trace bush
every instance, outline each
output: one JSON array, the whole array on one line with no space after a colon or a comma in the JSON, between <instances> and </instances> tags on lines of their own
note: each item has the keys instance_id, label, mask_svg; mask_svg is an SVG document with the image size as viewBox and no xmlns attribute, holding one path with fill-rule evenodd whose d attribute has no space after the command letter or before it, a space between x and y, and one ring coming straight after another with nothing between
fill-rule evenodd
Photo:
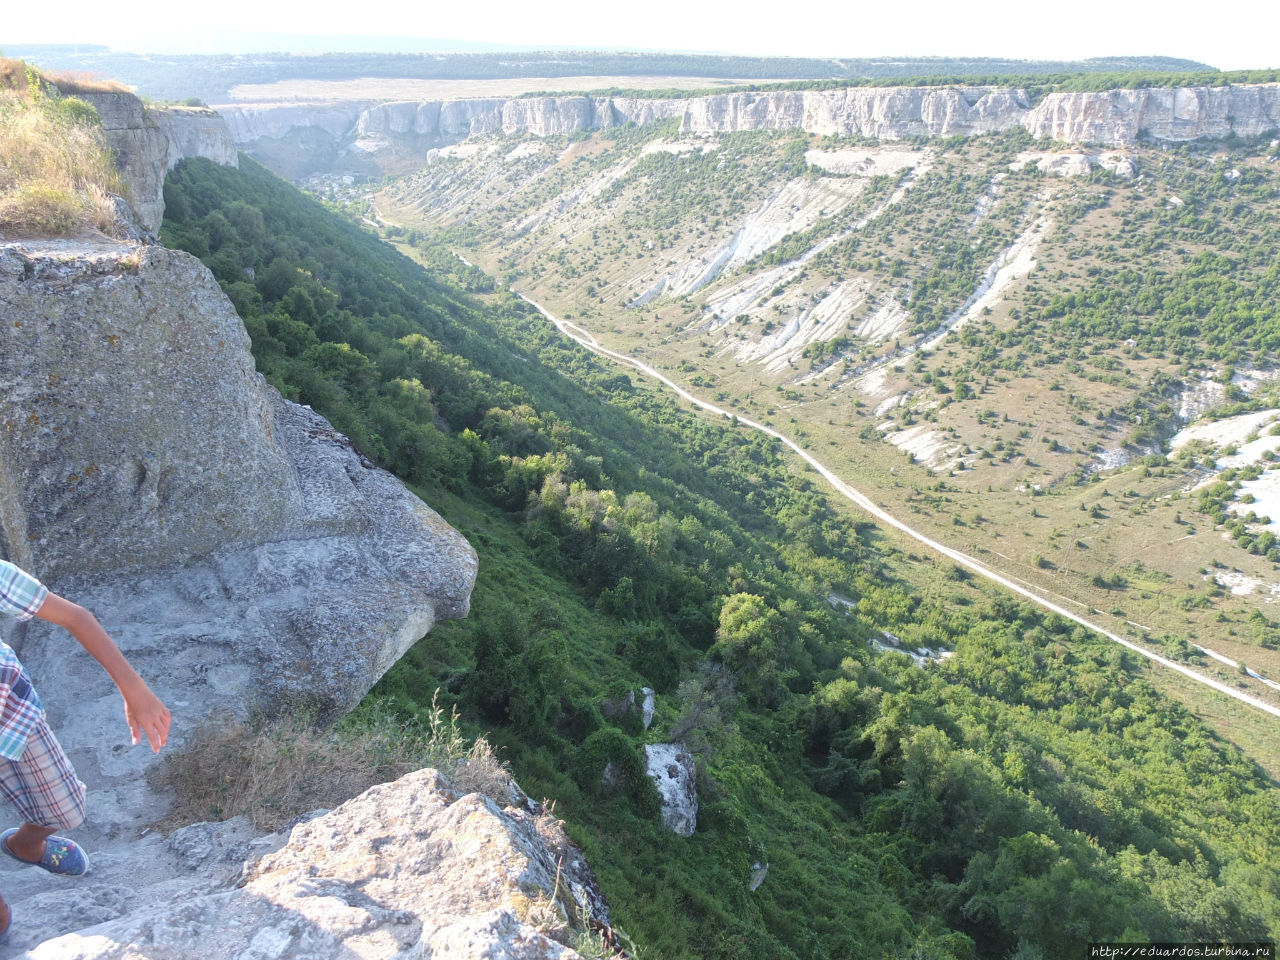
<instances>
[{"instance_id":1,"label":"bush","mask_svg":"<svg viewBox=\"0 0 1280 960\"><path fill-rule=\"evenodd\" d=\"M630 799L637 814L646 819L656 819L661 809L661 801L654 783L647 772L642 750L621 730L611 727L604 727L591 734L578 750L575 765L575 780L587 795L603 796L615 789Z\"/></svg>"},{"instance_id":2,"label":"bush","mask_svg":"<svg viewBox=\"0 0 1280 960\"><path fill-rule=\"evenodd\" d=\"M433 696L426 726L398 722L376 707L363 707L332 730L320 729L306 712L270 720L213 727L195 736L191 745L181 752L170 753L151 775L153 786L173 792L174 809L159 826L169 830L194 822L247 815L256 827L274 831L310 810L336 806L377 784L395 779L415 769L435 766L462 793L480 792L504 805L510 803L512 780L485 739L470 741L460 733L456 711L447 717Z\"/></svg>"},{"instance_id":3,"label":"bush","mask_svg":"<svg viewBox=\"0 0 1280 960\"><path fill-rule=\"evenodd\" d=\"M69 235L91 227L108 228L115 218L113 195L125 191L111 153L104 141L96 109L81 99L63 97L34 71L27 67L23 84L13 60L0 65L0 183L0 230L37 235Z\"/></svg>"}]
</instances>

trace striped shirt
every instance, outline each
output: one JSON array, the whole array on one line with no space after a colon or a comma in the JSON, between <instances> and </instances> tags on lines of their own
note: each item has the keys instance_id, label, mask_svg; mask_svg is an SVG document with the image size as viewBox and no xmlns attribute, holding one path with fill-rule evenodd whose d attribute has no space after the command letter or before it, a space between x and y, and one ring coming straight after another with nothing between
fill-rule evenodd
<instances>
[{"instance_id":1,"label":"striped shirt","mask_svg":"<svg viewBox=\"0 0 1280 960\"><path fill-rule=\"evenodd\" d=\"M41 718L42 704L15 652L6 644L0 641L0 756L12 760L19 760L25 751L30 734ZM48 594L47 588L38 580L7 561L0 559L0 613L25 621L31 619L43 604Z\"/></svg>"}]
</instances>

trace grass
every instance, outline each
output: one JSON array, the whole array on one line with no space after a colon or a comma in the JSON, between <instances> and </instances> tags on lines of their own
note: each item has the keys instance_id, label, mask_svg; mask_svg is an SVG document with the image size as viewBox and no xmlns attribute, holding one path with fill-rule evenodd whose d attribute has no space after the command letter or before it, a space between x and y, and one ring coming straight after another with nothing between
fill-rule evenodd
<instances>
[{"instance_id":1,"label":"grass","mask_svg":"<svg viewBox=\"0 0 1280 960\"><path fill-rule=\"evenodd\" d=\"M257 828L274 831L314 808L332 808L374 786L424 767L437 767L460 793L480 792L503 805L510 803L512 780L485 739L470 740L460 732L456 711L447 715L434 699L425 724L396 722L376 707L367 704L332 730L319 729L305 711L265 721L213 727L195 737L185 750L169 755L152 776L153 787L173 792L174 810L157 825L166 830L205 820L221 821L245 814Z\"/></svg>"},{"instance_id":2,"label":"grass","mask_svg":"<svg viewBox=\"0 0 1280 960\"><path fill-rule=\"evenodd\" d=\"M109 230L115 219L114 195L122 195L125 189L112 155L102 135L98 115L91 105L77 98L64 96L47 78L20 61L0 59L0 232L28 236L73 236L92 229Z\"/></svg>"},{"instance_id":3,"label":"grass","mask_svg":"<svg viewBox=\"0 0 1280 960\"><path fill-rule=\"evenodd\" d=\"M55 72L46 75L47 79L63 94L67 96L83 93L131 93L130 89L125 85L115 80L99 78L85 72Z\"/></svg>"},{"instance_id":4,"label":"grass","mask_svg":"<svg viewBox=\"0 0 1280 960\"><path fill-rule=\"evenodd\" d=\"M227 820L244 814L257 829L275 832L310 811L335 807L372 787L425 767L436 767L459 795L481 793L505 808L522 794L486 739L470 739L461 732L456 708L447 714L434 696L424 724L396 721L374 701L368 700L333 729L320 730L305 710L266 721L209 728L182 752L170 754L150 777L153 786L173 792L174 808L157 826L167 832L195 822ZM636 955L635 945L621 932L599 922L582 909L558 877L553 894L523 901L522 920L552 939L576 949L584 957L608 960ZM558 862L578 855L552 803L540 807L532 823L545 847Z\"/></svg>"}]
</instances>

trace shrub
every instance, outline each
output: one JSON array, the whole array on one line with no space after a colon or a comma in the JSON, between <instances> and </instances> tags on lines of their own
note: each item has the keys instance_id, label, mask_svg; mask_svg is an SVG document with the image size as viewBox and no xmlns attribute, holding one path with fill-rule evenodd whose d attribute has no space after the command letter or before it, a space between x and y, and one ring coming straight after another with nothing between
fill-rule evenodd
<instances>
[{"instance_id":1,"label":"shrub","mask_svg":"<svg viewBox=\"0 0 1280 960\"><path fill-rule=\"evenodd\" d=\"M587 793L598 797L616 791L628 797L639 817L656 820L661 810L661 800L654 782L648 775L642 750L627 735L617 728L605 727L591 734L577 751L574 774L579 786Z\"/></svg>"},{"instance_id":2,"label":"shrub","mask_svg":"<svg viewBox=\"0 0 1280 960\"><path fill-rule=\"evenodd\" d=\"M364 707L331 730L320 729L306 711L269 720L218 726L197 734L187 749L169 754L150 776L154 786L174 793L174 809L159 825L166 830L205 820L223 820L244 814L259 828L275 830L314 808L332 808L377 784L393 780L415 769L435 766L462 793L480 792L504 805L511 802L512 780L485 739L470 740L460 732L456 711L446 716L434 697L425 725L398 722L376 707Z\"/></svg>"},{"instance_id":3,"label":"shrub","mask_svg":"<svg viewBox=\"0 0 1280 960\"><path fill-rule=\"evenodd\" d=\"M63 96L40 75L19 61L0 61L0 231L39 235L69 235L94 226L104 230L114 222L114 201L111 195L124 193L123 183L102 134L97 111L84 100Z\"/></svg>"}]
</instances>

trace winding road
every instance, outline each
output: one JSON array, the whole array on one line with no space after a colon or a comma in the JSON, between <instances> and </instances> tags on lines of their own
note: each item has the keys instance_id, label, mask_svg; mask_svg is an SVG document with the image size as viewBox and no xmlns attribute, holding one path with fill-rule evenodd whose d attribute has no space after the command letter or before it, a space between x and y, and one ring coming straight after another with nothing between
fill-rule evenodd
<instances>
[{"instance_id":1,"label":"winding road","mask_svg":"<svg viewBox=\"0 0 1280 960\"><path fill-rule=\"evenodd\" d=\"M540 312L565 335L595 353L631 367L658 381L694 406L769 435L785 445L827 480L837 492L857 505L877 520L898 530L943 556L987 579L999 584L1038 606L1079 624L1152 661L1265 713L1280 718L1280 708L1272 705L1176 662L1152 652L1060 606L969 556L928 537L887 512L862 493L848 484L799 445L776 430L695 396L652 367L632 357L604 347L586 330L570 321L556 317L539 304L526 296L513 291Z\"/></svg>"}]
</instances>

